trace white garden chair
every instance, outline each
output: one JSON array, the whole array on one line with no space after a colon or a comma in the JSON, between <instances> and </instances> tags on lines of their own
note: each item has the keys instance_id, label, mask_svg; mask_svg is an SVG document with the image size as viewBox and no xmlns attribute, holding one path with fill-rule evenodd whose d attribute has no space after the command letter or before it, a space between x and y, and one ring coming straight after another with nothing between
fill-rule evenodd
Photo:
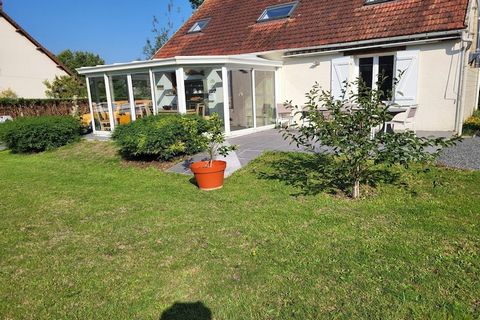
<instances>
[{"instance_id":1,"label":"white garden chair","mask_svg":"<svg viewBox=\"0 0 480 320\"><path fill-rule=\"evenodd\" d=\"M389 126L392 130L394 132L410 130L416 133L415 124L415 117L418 109L418 105L412 105L407 107L406 106L406 111L398 114L394 116L392 120L385 123L384 127L384 131L387 132Z\"/></svg>"},{"instance_id":2,"label":"white garden chair","mask_svg":"<svg viewBox=\"0 0 480 320\"><path fill-rule=\"evenodd\" d=\"M293 124L293 120L294 118L292 114L292 109L283 104L277 104L277 119L276 121L278 126L282 127L281 128L285 125L285 127L288 127Z\"/></svg>"}]
</instances>

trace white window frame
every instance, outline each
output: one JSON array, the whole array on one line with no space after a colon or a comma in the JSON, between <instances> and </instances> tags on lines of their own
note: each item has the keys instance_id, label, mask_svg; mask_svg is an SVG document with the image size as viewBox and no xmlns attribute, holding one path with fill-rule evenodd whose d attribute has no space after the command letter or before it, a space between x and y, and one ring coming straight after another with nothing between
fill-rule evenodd
<instances>
[{"instance_id":1,"label":"white window frame","mask_svg":"<svg viewBox=\"0 0 480 320\"><path fill-rule=\"evenodd\" d=\"M355 73L359 78L360 74L360 59L363 58L373 58L372 82L372 90L374 90L378 89L377 85L379 73L379 58L385 56L393 56L394 58L393 73L396 78L397 74L396 68L397 60L397 53L395 52L391 52L387 53L377 54L374 55L370 54L360 55L356 56L355 60L355 64L356 68ZM395 95L394 91L392 94ZM393 78L392 81L394 80Z\"/></svg>"},{"instance_id":2,"label":"white window frame","mask_svg":"<svg viewBox=\"0 0 480 320\"><path fill-rule=\"evenodd\" d=\"M201 19L196 21L187 32L189 34L199 33L203 31L208 25L211 19L209 18L204 18L206 19ZM204 22L206 23L202 26L199 25L202 23ZM198 26L199 30L195 30Z\"/></svg>"}]
</instances>

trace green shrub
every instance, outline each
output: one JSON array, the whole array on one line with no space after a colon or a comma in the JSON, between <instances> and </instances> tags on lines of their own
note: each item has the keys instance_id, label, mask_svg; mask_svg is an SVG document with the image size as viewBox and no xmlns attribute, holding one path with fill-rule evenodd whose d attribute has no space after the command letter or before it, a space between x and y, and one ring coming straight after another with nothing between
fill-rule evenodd
<instances>
[{"instance_id":1,"label":"green shrub","mask_svg":"<svg viewBox=\"0 0 480 320\"><path fill-rule=\"evenodd\" d=\"M477 110L473 115L466 120L464 124L463 129L464 134L469 135L474 135L480 132L480 110Z\"/></svg>"},{"instance_id":2,"label":"green shrub","mask_svg":"<svg viewBox=\"0 0 480 320\"><path fill-rule=\"evenodd\" d=\"M190 155L203 151L204 146L202 133L206 132L208 124L206 120L195 116L169 115L158 115L143 118L129 124L117 126L113 134L112 138L120 148L120 152L123 157L129 159L156 160L167 161L179 156Z\"/></svg>"},{"instance_id":3,"label":"green shrub","mask_svg":"<svg viewBox=\"0 0 480 320\"><path fill-rule=\"evenodd\" d=\"M41 116L39 117L28 117L18 118L13 121L8 121L0 125L0 140L4 142L13 153L25 153L40 152L57 148L72 142L79 140L81 126L78 120L70 116Z\"/></svg>"}]
</instances>

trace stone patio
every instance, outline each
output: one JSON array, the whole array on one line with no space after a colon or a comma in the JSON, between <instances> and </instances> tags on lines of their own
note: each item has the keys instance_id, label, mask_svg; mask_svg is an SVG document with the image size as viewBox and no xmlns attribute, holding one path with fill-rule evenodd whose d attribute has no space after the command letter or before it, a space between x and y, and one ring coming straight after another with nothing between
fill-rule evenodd
<instances>
[{"instance_id":1,"label":"stone patio","mask_svg":"<svg viewBox=\"0 0 480 320\"><path fill-rule=\"evenodd\" d=\"M227 161L227 167L226 176L230 175L237 170L246 165L251 161L258 157L265 151L300 151L302 150L284 140L281 134L276 130L268 130L247 135L227 139L227 144L239 146L237 151L231 152L225 160ZM206 154L202 153L176 165L167 171L184 174L191 174L189 167L192 162L206 160L207 156ZM219 157L218 159L223 159L223 157Z\"/></svg>"},{"instance_id":2,"label":"stone patio","mask_svg":"<svg viewBox=\"0 0 480 320\"><path fill-rule=\"evenodd\" d=\"M266 151L282 151L286 152L293 151L305 151L284 140L281 134L278 130L274 129L236 137L231 137L226 141L230 144L238 146L238 150L232 153L226 158L227 164L226 176L230 176L234 172L243 167ZM466 140L456 146L444 151L438 162L443 165L468 169L480 169L480 138L473 138L474 140L470 141ZM203 153L194 156L186 161L179 163L167 171L171 172L190 175L191 173L189 168L192 162L206 160L208 156ZM453 132L432 132L422 131L416 133L420 136L429 137L448 137L452 136ZM222 156L217 159L223 159Z\"/></svg>"}]
</instances>

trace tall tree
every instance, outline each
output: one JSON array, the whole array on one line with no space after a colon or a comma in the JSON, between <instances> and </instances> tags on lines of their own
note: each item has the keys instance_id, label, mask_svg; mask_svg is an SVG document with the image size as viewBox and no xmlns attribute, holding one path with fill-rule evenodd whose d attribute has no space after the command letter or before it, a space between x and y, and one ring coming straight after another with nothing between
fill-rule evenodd
<instances>
[{"instance_id":1,"label":"tall tree","mask_svg":"<svg viewBox=\"0 0 480 320\"><path fill-rule=\"evenodd\" d=\"M63 76L57 77L52 81L45 80L44 83L47 89L45 92L48 98L67 99L72 99L75 97L82 98L86 98L87 94L85 83L84 76L78 74L76 70L78 68L105 64L105 61L97 54L85 51L74 51L67 49L58 54L57 56L64 65L73 72L73 76Z\"/></svg>"},{"instance_id":2,"label":"tall tree","mask_svg":"<svg viewBox=\"0 0 480 320\"><path fill-rule=\"evenodd\" d=\"M204 1L205 0L189 0L193 9L197 9Z\"/></svg>"},{"instance_id":3,"label":"tall tree","mask_svg":"<svg viewBox=\"0 0 480 320\"><path fill-rule=\"evenodd\" d=\"M67 49L58 54L57 56L62 63L73 72L78 76L78 74L75 69L82 67L101 65L105 64L105 61L97 54L85 51L74 51Z\"/></svg>"},{"instance_id":4,"label":"tall tree","mask_svg":"<svg viewBox=\"0 0 480 320\"><path fill-rule=\"evenodd\" d=\"M161 27L159 19L155 16L153 16L152 25L151 31L154 39L147 39L143 49L143 53L146 59L150 59L170 38L173 32L174 26L173 19L172 15L174 10L174 4L173 0L169 0L165 13L165 23ZM180 11L179 6L176 11Z\"/></svg>"}]
</instances>

